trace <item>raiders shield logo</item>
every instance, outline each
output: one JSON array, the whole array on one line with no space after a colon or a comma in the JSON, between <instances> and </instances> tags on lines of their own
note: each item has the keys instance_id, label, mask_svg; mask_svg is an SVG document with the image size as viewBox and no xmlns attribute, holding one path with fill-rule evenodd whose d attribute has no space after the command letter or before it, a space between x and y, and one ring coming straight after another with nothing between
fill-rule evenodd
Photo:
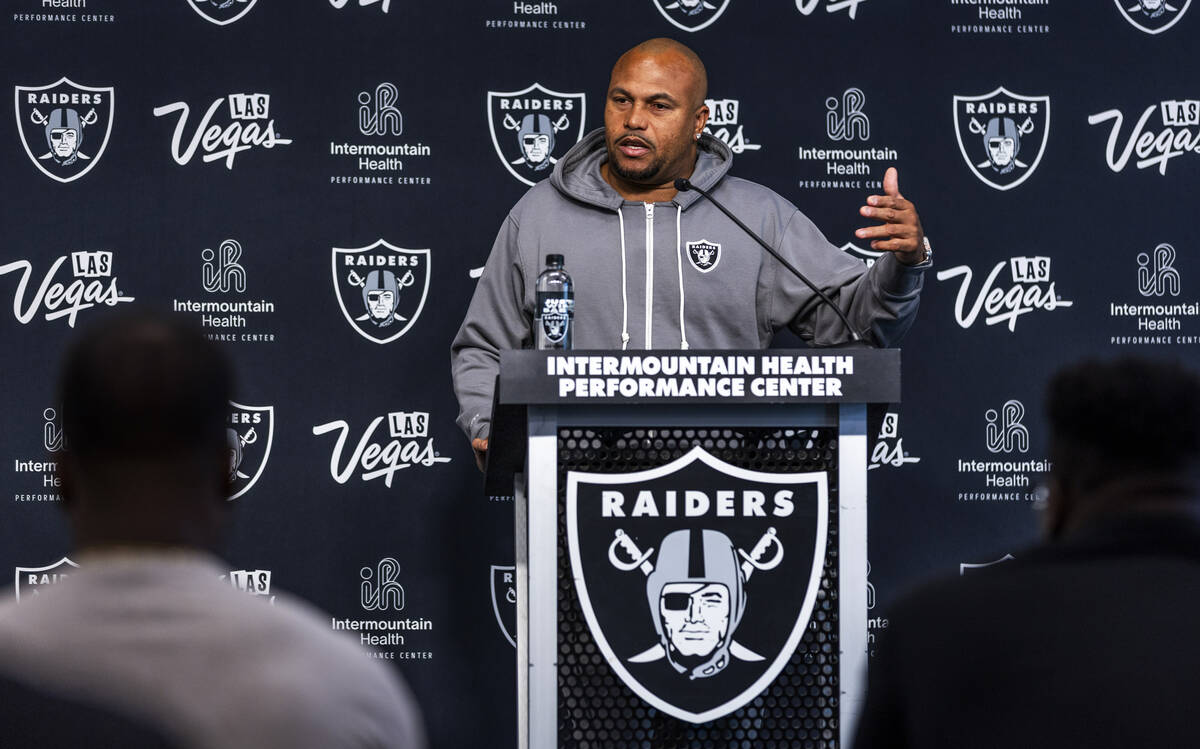
<instances>
[{"instance_id":1,"label":"raiders shield logo","mask_svg":"<svg viewBox=\"0 0 1200 749\"><path fill-rule=\"evenodd\" d=\"M1142 31L1151 34L1157 34L1167 30L1181 19L1190 5L1191 0L1184 0L1180 3L1173 4L1164 0L1113 0L1123 17L1131 24Z\"/></svg>"},{"instance_id":2,"label":"raiders shield logo","mask_svg":"<svg viewBox=\"0 0 1200 749\"><path fill-rule=\"evenodd\" d=\"M585 120L585 93L568 94L556 92L535 83L522 90L510 92L488 92L487 109L489 126L496 153L507 170L520 181L531 186L549 176L557 160L583 137Z\"/></svg>"},{"instance_id":3,"label":"raiders shield logo","mask_svg":"<svg viewBox=\"0 0 1200 749\"><path fill-rule=\"evenodd\" d=\"M52 179L65 183L78 179L95 167L105 151L112 129L114 88L83 86L64 77L54 83L39 87L15 86L15 112L18 130L27 154L40 171Z\"/></svg>"},{"instance_id":4,"label":"raiders shield logo","mask_svg":"<svg viewBox=\"0 0 1200 749\"><path fill-rule=\"evenodd\" d=\"M570 558L580 605L595 641L616 675L648 704L679 719L700 724L734 712L763 692L778 676L798 646L813 610L825 556L828 502L827 476L823 473L765 473L733 467L698 447L682 457L656 469L622 474L567 473L566 518Z\"/></svg>"},{"instance_id":5,"label":"raiders shield logo","mask_svg":"<svg viewBox=\"0 0 1200 749\"><path fill-rule=\"evenodd\" d=\"M863 249L852 243L848 242L839 248L846 254L864 262L867 267L871 267L876 261L886 253L883 251L876 251Z\"/></svg>"},{"instance_id":6,"label":"raiders shield logo","mask_svg":"<svg viewBox=\"0 0 1200 749\"><path fill-rule=\"evenodd\" d=\"M14 588L16 599L19 603L23 595L27 597L36 596L41 589L57 583L66 578L75 569L80 566L68 558L64 557L58 561L50 565L42 567L16 567Z\"/></svg>"},{"instance_id":7,"label":"raiders shield logo","mask_svg":"<svg viewBox=\"0 0 1200 749\"><path fill-rule=\"evenodd\" d=\"M689 261L695 269L705 274L711 271L718 265L721 254L721 244L711 242L706 239L686 243Z\"/></svg>"},{"instance_id":8,"label":"raiders shield logo","mask_svg":"<svg viewBox=\"0 0 1200 749\"><path fill-rule=\"evenodd\" d=\"M423 309L429 288L431 253L429 249L412 250L400 248L380 239L370 246L352 249L332 248L333 282L338 301L347 322L363 337L375 343L384 344L400 338L415 324Z\"/></svg>"},{"instance_id":9,"label":"raiders shield logo","mask_svg":"<svg viewBox=\"0 0 1200 749\"><path fill-rule=\"evenodd\" d=\"M694 32L707 27L716 21L726 9L731 0L720 0L714 3L707 0L651 0L659 12L671 23L677 27L686 31Z\"/></svg>"},{"instance_id":10,"label":"raiders shield logo","mask_svg":"<svg viewBox=\"0 0 1200 749\"><path fill-rule=\"evenodd\" d=\"M979 96L954 96L954 118L956 134L961 153L971 171L984 183L998 190L1008 190L1016 187L1029 178L1037 167L1045 151L1050 123L1050 102L1048 96L1027 96L1010 92L1002 86L989 93Z\"/></svg>"},{"instance_id":11,"label":"raiders shield logo","mask_svg":"<svg viewBox=\"0 0 1200 749\"><path fill-rule=\"evenodd\" d=\"M230 500L236 499L247 493L261 477L269 458L273 440L274 420L273 406L249 406L230 401L231 412L226 430L227 446L229 462Z\"/></svg>"},{"instance_id":12,"label":"raiders shield logo","mask_svg":"<svg viewBox=\"0 0 1200 749\"><path fill-rule=\"evenodd\" d=\"M257 0L185 0L201 17L210 22L222 26L231 24L237 21L247 14L255 4Z\"/></svg>"},{"instance_id":13,"label":"raiders shield logo","mask_svg":"<svg viewBox=\"0 0 1200 749\"><path fill-rule=\"evenodd\" d=\"M514 566L491 565L491 596L495 618L502 634L511 645L516 646L516 602L517 598Z\"/></svg>"}]
</instances>

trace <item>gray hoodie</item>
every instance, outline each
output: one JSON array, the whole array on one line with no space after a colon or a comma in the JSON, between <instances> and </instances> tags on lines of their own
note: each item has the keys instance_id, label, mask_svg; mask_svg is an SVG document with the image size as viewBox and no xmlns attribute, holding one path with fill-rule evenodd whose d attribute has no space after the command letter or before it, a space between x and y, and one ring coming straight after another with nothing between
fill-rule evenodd
<instances>
[{"instance_id":1,"label":"gray hoodie","mask_svg":"<svg viewBox=\"0 0 1200 749\"><path fill-rule=\"evenodd\" d=\"M841 322L816 296L716 208L694 191L678 193L672 202L649 204L624 200L601 176L600 166L607 158L602 127L589 133L559 160L550 178L530 189L510 212L500 230L451 351L454 386L460 408L458 422L470 438L487 437L500 349L531 348L536 282L548 254L561 254L575 285L574 348L579 349L758 349L768 347L776 330L786 325L812 345L825 346L850 340ZM895 345L911 325L918 306L924 267L909 268L887 253L869 269L828 242L812 222L793 205L766 187L729 175L733 154L725 144L706 133L699 141L699 155L690 181L710 193L839 304L863 339L881 347ZM716 256L697 260L694 249L709 249L719 246Z\"/></svg>"}]
</instances>

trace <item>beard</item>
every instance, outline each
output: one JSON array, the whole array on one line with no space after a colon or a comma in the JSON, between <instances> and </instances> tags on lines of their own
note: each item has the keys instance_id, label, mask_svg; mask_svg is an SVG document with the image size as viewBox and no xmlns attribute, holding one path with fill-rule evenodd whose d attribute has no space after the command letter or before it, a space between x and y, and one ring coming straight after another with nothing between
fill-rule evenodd
<instances>
[{"instance_id":1,"label":"beard","mask_svg":"<svg viewBox=\"0 0 1200 749\"><path fill-rule=\"evenodd\" d=\"M655 177L659 176L666 164L666 159L660 155L656 148L654 152L655 157L650 163L640 169L632 169L622 166L618 160L621 155L615 145L607 146L609 168L621 178L634 183L650 183L655 181Z\"/></svg>"}]
</instances>

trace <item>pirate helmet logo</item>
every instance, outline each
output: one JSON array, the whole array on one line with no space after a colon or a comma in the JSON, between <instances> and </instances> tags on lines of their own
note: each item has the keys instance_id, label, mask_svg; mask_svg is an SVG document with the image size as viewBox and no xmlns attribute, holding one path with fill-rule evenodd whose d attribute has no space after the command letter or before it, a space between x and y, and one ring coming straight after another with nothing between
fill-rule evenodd
<instances>
[{"instance_id":1,"label":"pirate helmet logo","mask_svg":"<svg viewBox=\"0 0 1200 749\"><path fill-rule=\"evenodd\" d=\"M410 250L394 246L381 239L370 246L352 249L333 248L332 260L334 288L345 319L364 337L376 343L388 343L404 335L415 323L424 307L429 285L429 270L431 253L428 249Z\"/></svg>"},{"instance_id":2,"label":"pirate helmet logo","mask_svg":"<svg viewBox=\"0 0 1200 749\"><path fill-rule=\"evenodd\" d=\"M217 25L228 25L237 21L247 14L258 0L185 0L203 19Z\"/></svg>"},{"instance_id":3,"label":"pirate helmet logo","mask_svg":"<svg viewBox=\"0 0 1200 749\"><path fill-rule=\"evenodd\" d=\"M95 87L79 85L64 77L57 82L41 87L15 86L15 112L19 133L27 154L37 168L52 179L64 183L79 179L96 165L106 149L112 129L114 87Z\"/></svg>"},{"instance_id":4,"label":"pirate helmet logo","mask_svg":"<svg viewBox=\"0 0 1200 749\"><path fill-rule=\"evenodd\" d=\"M226 429L226 447L228 462L229 500L234 500L249 492L262 475L270 456L274 429L274 415L273 406L249 406L230 401L230 425Z\"/></svg>"},{"instance_id":5,"label":"pirate helmet logo","mask_svg":"<svg viewBox=\"0 0 1200 749\"><path fill-rule=\"evenodd\" d=\"M670 23L685 31L694 32L707 27L715 22L723 13L729 4L731 0L720 0L714 4L708 0L653 0L655 7Z\"/></svg>"},{"instance_id":6,"label":"pirate helmet logo","mask_svg":"<svg viewBox=\"0 0 1200 749\"><path fill-rule=\"evenodd\" d=\"M494 146L497 154L508 171L519 180L531 186L550 174L559 157L582 137L585 117L585 97L584 93L568 94L556 92L535 83L523 90L511 92L488 92L488 120Z\"/></svg>"},{"instance_id":7,"label":"pirate helmet logo","mask_svg":"<svg viewBox=\"0 0 1200 749\"><path fill-rule=\"evenodd\" d=\"M763 692L780 674L801 641L814 607L825 558L828 504L827 479L825 473L764 473L735 467L696 447L679 459L651 470L618 474L567 473L567 543L580 607L594 640L614 673L649 705L682 720L701 724L734 712ZM702 690L687 686L699 678L706 682Z\"/></svg>"},{"instance_id":8,"label":"pirate helmet logo","mask_svg":"<svg viewBox=\"0 0 1200 749\"><path fill-rule=\"evenodd\" d=\"M1113 0L1123 17L1132 25L1142 31L1151 34L1160 34L1173 26L1184 16L1192 0L1185 0L1181 3L1172 3L1167 0Z\"/></svg>"},{"instance_id":9,"label":"pirate helmet logo","mask_svg":"<svg viewBox=\"0 0 1200 749\"><path fill-rule=\"evenodd\" d=\"M686 243L688 258L692 266L702 273L707 273L716 268L721 256L721 245L705 239L701 240Z\"/></svg>"},{"instance_id":10,"label":"pirate helmet logo","mask_svg":"<svg viewBox=\"0 0 1200 749\"><path fill-rule=\"evenodd\" d=\"M954 96L954 121L960 151L972 173L987 185L999 190L1007 190L1017 187L1030 177L1040 163L1046 147L1050 122L1050 102L1048 96L1025 96L1000 87L989 93L979 96Z\"/></svg>"}]
</instances>

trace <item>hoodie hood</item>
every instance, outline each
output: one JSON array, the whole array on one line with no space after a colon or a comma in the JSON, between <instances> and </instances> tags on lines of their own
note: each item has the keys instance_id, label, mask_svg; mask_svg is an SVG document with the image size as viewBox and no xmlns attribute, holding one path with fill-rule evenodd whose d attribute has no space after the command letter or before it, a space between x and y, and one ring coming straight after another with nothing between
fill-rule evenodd
<instances>
[{"instance_id":1,"label":"hoodie hood","mask_svg":"<svg viewBox=\"0 0 1200 749\"><path fill-rule=\"evenodd\" d=\"M604 127L589 132L556 163L549 181L556 189L570 198L605 209L617 211L625 200L603 178L599 169L607 159ZM726 144L706 132L702 134L698 142L698 157L690 181L702 189L709 191L725 176L732 166L732 152ZM683 210L687 210L700 196L698 192L679 192L673 201Z\"/></svg>"}]
</instances>

